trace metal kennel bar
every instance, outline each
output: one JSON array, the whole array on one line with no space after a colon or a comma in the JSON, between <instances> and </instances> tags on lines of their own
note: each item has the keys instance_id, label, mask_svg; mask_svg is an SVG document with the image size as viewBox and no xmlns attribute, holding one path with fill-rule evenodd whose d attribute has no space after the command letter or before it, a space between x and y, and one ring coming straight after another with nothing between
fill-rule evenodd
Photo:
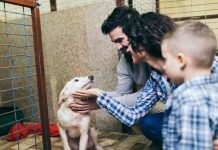
<instances>
[{"instance_id":1,"label":"metal kennel bar","mask_svg":"<svg viewBox=\"0 0 218 150\"><path fill-rule=\"evenodd\" d=\"M44 64L42 46L41 30L40 21L40 15L39 10L37 6L37 4L35 1L35 7L34 7L31 9L32 13L33 31L34 35L34 46L36 61L37 78L38 82L39 99L40 109L40 114L42 126L43 140L43 145L44 149L49 150L51 149L51 145L49 129L49 122L47 104L46 85L45 81L45 77Z\"/></svg>"},{"instance_id":2,"label":"metal kennel bar","mask_svg":"<svg viewBox=\"0 0 218 150\"><path fill-rule=\"evenodd\" d=\"M32 31L33 35L16 34L16 36L33 36L33 41L34 45L28 45L24 46L24 48L30 47L33 46L34 48L34 56L30 54L27 55L27 61L29 61L28 58L33 57L35 58L35 62L36 74L31 74L30 75L29 70L33 66L29 65L28 64L27 69L28 75L22 77L30 79L32 76L36 76L37 80L37 85L31 83L31 80L28 80L30 87L29 85L30 96L25 96L31 98L36 95L34 95L34 93L31 94L32 88L36 86L37 86L38 92L38 97L40 113L40 120L42 127L42 135L43 149L45 150L49 150L51 149L51 145L49 129L49 122L47 104L46 86L45 81L45 76L44 65L42 43L41 33L40 20L40 15L37 0L0 0L1 3L16 5L29 8L31 9L31 15L30 15L32 22ZM20 48L22 48L23 46L18 45L14 44L0 44L1 47L6 47L10 49L13 47ZM13 94L15 90L19 89L26 88L25 86L23 87L13 87L13 83L12 85L12 89L8 89L0 91L1 92L14 91L12 92ZM1 81L12 80L12 84L15 77L12 78L4 78L0 79ZM13 95L11 101L15 102L15 101L20 99L25 98L25 97L17 98L16 99ZM22 57L22 55L17 54L19 55L11 55L9 56L10 58L15 57ZM6 66L6 68L9 67L9 69L13 67L14 68L18 68L23 66ZM1 36L7 36L10 34L8 33L0 33ZM16 25L27 26L29 26L24 23L24 24L20 23L16 23ZM7 19L5 22L6 25L13 24L13 22L7 22ZM37 104L33 104L29 106L31 107L33 106ZM19 79L23 78L19 75ZM4 65L1 69L5 68ZM9 102L10 100L6 101ZM6 11L8 10L3 10Z\"/></svg>"},{"instance_id":3,"label":"metal kennel bar","mask_svg":"<svg viewBox=\"0 0 218 150\"><path fill-rule=\"evenodd\" d=\"M34 0L0 0L2 2L8 3L21 6L33 8L36 7L36 1Z\"/></svg>"}]
</instances>

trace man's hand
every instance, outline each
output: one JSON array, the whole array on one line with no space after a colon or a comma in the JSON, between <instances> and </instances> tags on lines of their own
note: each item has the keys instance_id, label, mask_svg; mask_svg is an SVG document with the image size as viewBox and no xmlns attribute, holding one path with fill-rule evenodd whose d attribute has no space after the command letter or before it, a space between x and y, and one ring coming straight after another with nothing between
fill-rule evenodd
<instances>
[{"instance_id":1,"label":"man's hand","mask_svg":"<svg viewBox=\"0 0 218 150\"><path fill-rule=\"evenodd\" d=\"M217 139L213 141L213 144L214 150L218 150L218 139Z\"/></svg>"},{"instance_id":2,"label":"man's hand","mask_svg":"<svg viewBox=\"0 0 218 150\"><path fill-rule=\"evenodd\" d=\"M82 100L78 99L74 101L74 102L70 104L70 108L74 111L78 112L81 111L85 111L83 112L95 110L100 108L96 102L96 98L90 98L86 100Z\"/></svg>"},{"instance_id":3,"label":"man's hand","mask_svg":"<svg viewBox=\"0 0 218 150\"><path fill-rule=\"evenodd\" d=\"M102 90L95 88L91 88L93 89L83 90L78 90L73 93L73 97L77 99L81 99L92 98L96 98L100 95L101 91Z\"/></svg>"}]
</instances>

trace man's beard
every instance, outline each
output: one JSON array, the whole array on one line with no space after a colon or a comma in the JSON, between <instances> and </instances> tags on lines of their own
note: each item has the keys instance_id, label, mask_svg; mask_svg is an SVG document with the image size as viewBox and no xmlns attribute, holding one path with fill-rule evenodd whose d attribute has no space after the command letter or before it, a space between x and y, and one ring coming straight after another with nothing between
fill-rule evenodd
<instances>
[{"instance_id":1,"label":"man's beard","mask_svg":"<svg viewBox=\"0 0 218 150\"><path fill-rule=\"evenodd\" d=\"M118 50L121 51L123 53L128 53L126 51L128 48L128 46L123 46Z\"/></svg>"},{"instance_id":2,"label":"man's beard","mask_svg":"<svg viewBox=\"0 0 218 150\"><path fill-rule=\"evenodd\" d=\"M123 47L118 50L121 51L124 55L128 63L132 64L133 62L131 54L125 51L128 49L128 46L123 46Z\"/></svg>"}]
</instances>

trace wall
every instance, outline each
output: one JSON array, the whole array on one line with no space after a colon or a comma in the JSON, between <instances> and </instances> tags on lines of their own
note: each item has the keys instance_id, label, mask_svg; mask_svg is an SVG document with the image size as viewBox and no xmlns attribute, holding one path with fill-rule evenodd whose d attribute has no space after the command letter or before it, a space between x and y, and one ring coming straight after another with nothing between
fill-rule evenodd
<instances>
[{"instance_id":1,"label":"wall","mask_svg":"<svg viewBox=\"0 0 218 150\"><path fill-rule=\"evenodd\" d=\"M95 76L95 86L105 90L113 90L116 84L116 67L118 58L116 49L109 39L109 37L102 34L100 28L103 21L116 5L113 1L108 1L100 3L73 8L41 15L41 23L43 43L47 89L49 111L50 119L55 122L55 115L58 107L57 104L58 96L65 83L72 78L76 76L82 76L92 74ZM120 123L102 109L92 113L93 124L96 124L97 129L116 131L120 131L121 129Z\"/></svg>"},{"instance_id":2,"label":"wall","mask_svg":"<svg viewBox=\"0 0 218 150\"><path fill-rule=\"evenodd\" d=\"M78 7L91 5L107 1L109 0L56 0L57 9L58 11L61 10L72 8ZM43 14L45 13L49 13L50 11L50 0L40 0L40 4L41 4L40 8L40 12ZM116 0L112 0L110 1L114 1Z\"/></svg>"},{"instance_id":3,"label":"wall","mask_svg":"<svg viewBox=\"0 0 218 150\"><path fill-rule=\"evenodd\" d=\"M212 0L208 1L204 0L180 0L182 1L174 0L170 0L172 1L166 0L161 0L159 5L160 7L160 12L169 16L173 18L179 18L190 17L192 18L200 16L206 17L197 21L199 21L205 23L212 28L218 38L218 25L217 27L218 21L218 17L209 19L205 16L210 15L217 15L218 13L218 0ZM177 23L181 23L183 21L177 21Z\"/></svg>"}]
</instances>

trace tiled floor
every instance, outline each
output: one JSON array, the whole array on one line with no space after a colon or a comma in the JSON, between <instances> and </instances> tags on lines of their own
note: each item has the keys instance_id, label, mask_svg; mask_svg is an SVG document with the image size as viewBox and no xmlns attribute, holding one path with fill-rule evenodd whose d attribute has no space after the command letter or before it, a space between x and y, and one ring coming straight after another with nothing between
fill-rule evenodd
<instances>
[{"instance_id":1,"label":"tiled floor","mask_svg":"<svg viewBox=\"0 0 218 150\"><path fill-rule=\"evenodd\" d=\"M98 131L98 136L100 145L105 149L103 150L149 150L149 146L152 142L148 140L142 135L129 135L121 133L111 132L102 132ZM42 145L42 137L37 135L38 136L36 136L32 134L25 138L25 139L18 142L9 142L5 140L0 140L0 150L26 150L24 149L33 150L37 149L39 150L43 150ZM63 150L62 145L60 138L51 138L52 148L52 150ZM155 150L157 149L152 149Z\"/></svg>"}]
</instances>

